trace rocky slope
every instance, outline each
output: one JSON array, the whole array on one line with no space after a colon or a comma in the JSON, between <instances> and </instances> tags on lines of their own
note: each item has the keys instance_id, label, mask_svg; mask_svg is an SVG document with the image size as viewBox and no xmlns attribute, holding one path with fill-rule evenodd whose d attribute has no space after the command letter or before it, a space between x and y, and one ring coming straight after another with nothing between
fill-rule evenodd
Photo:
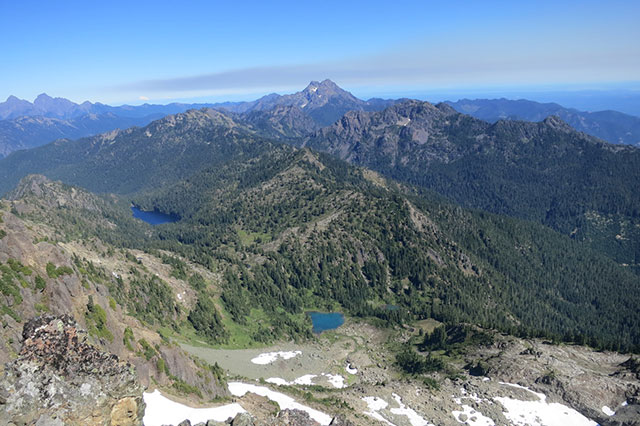
<instances>
[{"instance_id":1,"label":"rocky slope","mask_svg":"<svg viewBox=\"0 0 640 426\"><path fill-rule=\"evenodd\" d=\"M321 335L315 341L279 343L264 349L224 350L197 348L199 355L209 360L224 360L231 374L247 375L243 381L259 380L262 387L276 380L267 378L275 376L290 382L297 377L299 383L282 387L269 385L274 391L286 393L325 413L338 414L356 425L390 424L395 426L476 424L517 425L620 425L635 426L639 424L637 357L610 352L599 352L582 346L557 344L539 339L521 339L487 330L480 331L491 339L432 351L431 356L446 359L447 366L439 371L412 375L400 372L392 348L397 344L409 344L419 351L419 343L433 327L433 322L419 322L410 327L378 328L364 322L347 319L347 324L330 333ZM255 424L268 424L273 417L273 410L266 399L255 394L248 394L236 400L255 417ZM256 365L250 361L257 353L298 350L300 354L288 360L282 359L268 365ZM344 383L337 387L319 379L324 371L344 377Z\"/></svg>"},{"instance_id":2,"label":"rocky slope","mask_svg":"<svg viewBox=\"0 0 640 426\"><path fill-rule=\"evenodd\" d=\"M130 364L119 361L116 356L101 351L87 343L85 333L70 316L64 315L57 317L46 315L26 322L22 331L23 342L18 358L5 366L4 375L0 380L4 392L0 422L19 424L43 424L132 426L141 424L144 411L144 403L142 399L142 386L138 383L134 367Z\"/></svg>"},{"instance_id":3,"label":"rocky slope","mask_svg":"<svg viewBox=\"0 0 640 426\"><path fill-rule=\"evenodd\" d=\"M68 314L89 331L89 340L102 350L110 352L135 365L138 380L142 386L156 385L170 388L179 393L193 392L199 398L209 399L228 396L223 376L218 372L198 363L177 347L162 338L156 329L161 325L152 318L142 321L132 314L134 304L148 304L147 295L136 286L143 286L170 295L171 309L162 315L179 323L195 301L187 284L170 276L171 268L154 255L138 251L116 250L96 237L102 228L104 235L117 234L122 226L132 226L128 232L144 234L144 230L136 231L136 224L124 221L106 201L81 190L68 188L39 177L34 177L14 191L14 200L0 202L0 272L1 284L0 305L3 326L0 330L0 362L5 363L15 359L20 352L21 329L24 322L42 313ZM118 294L126 291L131 297L124 299Z\"/></svg>"}]
</instances>

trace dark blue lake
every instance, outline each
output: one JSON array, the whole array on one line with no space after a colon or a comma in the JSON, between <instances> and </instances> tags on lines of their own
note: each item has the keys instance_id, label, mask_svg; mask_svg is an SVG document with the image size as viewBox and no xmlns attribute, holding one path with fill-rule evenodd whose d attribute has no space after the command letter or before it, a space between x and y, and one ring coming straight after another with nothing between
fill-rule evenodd
<instances>
[{"instance_id":1,"label":"dark blue lake","mask_svg":"<svg viewBox=\"0 0 640 426\"><path fill-rule=\"evenodd\" d=\"M318 334L324 331L329 330L336 329L344 323L344 314L335 312L333 313L309 312L313 325L313 332Z\"/></svg>"},{"instance_id":2,"label":"dark blue lake","mask_svg":"<svg viewBox=\"0 0 640 426\"><path fill-rule=\"evenodd\" d=\"M156 225L178 221L180 219L174 216L162 213L155 211L144 211L132 205L131 209L134 217L155 226Z\"/></svg>"}]
</instances>

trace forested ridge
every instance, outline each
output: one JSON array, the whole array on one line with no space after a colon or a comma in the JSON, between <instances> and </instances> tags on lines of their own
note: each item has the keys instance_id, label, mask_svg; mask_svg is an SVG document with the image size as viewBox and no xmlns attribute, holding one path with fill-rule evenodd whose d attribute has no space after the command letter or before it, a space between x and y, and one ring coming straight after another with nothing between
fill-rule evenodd
<instances>
[{"instance_id":1,"label":"forested ridge","mask_svg":"<svg viewBox=\"0 0 640 426\"><path fill-rule=\"evenodd\" d=\"M350 112L335 124L319 131L301 144L336 155L354 164L371 168L389 177L435 191L464 206L539 222L575 239L586 243L620 263L636 268L640 259L639 245L640 201L636 189L640 183L640 150L633 147L613 145L576 131L556 117L550 117L539 123L515 121L502 121L492 124L456 112L447 105L408 101L379 112Z\"/></svg>"},{"instance_id":2,"label":"forested ridge","mask_svg":"<svg viewBox=\"0 0 640 426\"><path fill-rule=\"evenodd\" d=\"M249 327L252 338L258 341L307 335L310 328L303 312L313 309L341 309L354 316L377 318L392 325L431 317L449 323L469 322L515 334L589 343L597 347L629 350L638 344L637 292L627 291L638 287L638 277L578 243L540 225L486 213L465 210L437 197L417 196L405 188L321 154L281 146L249 162L239 161L201 172L169 188L134 197L136 205L180 215L181 221L152 228L112 210L109 216L124 232L107 232L94 227L91 232L117 245L172 252L224 274L218 307L211 311L215 295L169 256L176 273L197 289L200 301L188 318L215 342L226 339L217 310L230 315L234 322ZM143 318L162 321L161 306L173 306L161 284L138 279L131 288L142 293L116 294L117 301L136 300L146 293L160 297L152 305L161 308L156 314L139 305L128 305ZM96 221L82 221L86 212L79 215L67 229L83 228ZM210 311L213 328L206 324L204 312Z\"/></svg>"}]
</instances>

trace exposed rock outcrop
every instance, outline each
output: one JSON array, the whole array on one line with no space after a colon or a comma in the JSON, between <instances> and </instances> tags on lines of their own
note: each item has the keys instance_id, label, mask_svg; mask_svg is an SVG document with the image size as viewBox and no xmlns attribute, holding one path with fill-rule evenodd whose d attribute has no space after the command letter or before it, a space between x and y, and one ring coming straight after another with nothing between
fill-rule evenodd
<instances>
[{"instance_id":1,"label":"exposed rock outcrop","mask_svg":"<svg viewBox=\"0 0 640 426\"><path fill-rule=\"evenodd\" d=\"M0 424L30 425L35 424L87 425L104 425L119 426L140 425L144 414L143 389L137 381L135 370L129 363L121 362L117 356L100 351L86 342L86 336L72 317L66 315L58 316L47 315L32 319L24 325L22 349L18 358L5 366L4 376L1 381L5 394L0 400L2 410L0 417Z\"/></svg>"}]
</instances>

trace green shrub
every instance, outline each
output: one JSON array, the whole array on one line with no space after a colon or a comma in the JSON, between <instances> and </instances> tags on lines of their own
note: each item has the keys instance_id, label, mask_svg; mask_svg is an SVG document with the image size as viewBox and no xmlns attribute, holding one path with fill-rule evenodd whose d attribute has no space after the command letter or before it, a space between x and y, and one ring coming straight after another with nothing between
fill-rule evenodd
<instances>
[{"instance_id":1,"label":"green shrub","mask_svg":"<svg viewBox=\"0 0 640 426\"><path fill-rule=\"evenodd\" d=\"M132 329L130 327L126 327L124 331L123 338L123 343L126 347L129 350L133 352L134 348L131 342L135 340Z\"/></svg>"},{"instance_id":2,"label":"green shrub","mask_svg":"<svg viewBox=\"0 0 640 426\"><path fill-rule=\"evenodd\" d=\"M226 340L228 335L222 323L222 320L214 304L210 297L201 293L195 307L189 314L188 319L191 323L199 335L214 343Z\"/></svg>"},{"instance_id":3,"label":"green shrub","mask_svg":"<svg viewBox=\"0 0 640 426\"><path fill-rule=\"evenodd\" d=\"M41 276L37 275L35 278L35 283L36 289L41 290L45 289L46 287L46 282Z\"/></svg>"},{"instance_id":4,"label":"green shrub","mask_svg":"<svg viewBox=\"0 0 640 426\"><path fill-rule=\"evenodd\" d=\"M87 309L85 316L87 323L89 334L96 337L105 339L112 342L114 338L113 334L108 329L106 323L106 313L100 305L94 303L92 296L89 296L89 300L87 305Z\"/></svg>"},{"instance_id":5,"label":"green shrub","mask_svg":"<svg viewBox=\"0 0 640 426\"><path fill-rule=\"evenodd\" d=\"M143 351L143 355L147 361L151 360L156 354L156 352L154 348L143 338L142 338L137 342L142 346L144 353Z\"/></svg>"},{"instance_id":6,"label":"green shrub","mask_svg":"<svg viewBox=\"0 0 640 426\"><path fill-rule=\"evenodd\" d=\"M48 262L46 266L46 270L47 274L50 278L59 278L57 277L64 275L71 274L74 272L73 271L70 267L66 266L62 266L57 268L56 267L53 263L49 262Z\"/></svg>"}]
</instances>

